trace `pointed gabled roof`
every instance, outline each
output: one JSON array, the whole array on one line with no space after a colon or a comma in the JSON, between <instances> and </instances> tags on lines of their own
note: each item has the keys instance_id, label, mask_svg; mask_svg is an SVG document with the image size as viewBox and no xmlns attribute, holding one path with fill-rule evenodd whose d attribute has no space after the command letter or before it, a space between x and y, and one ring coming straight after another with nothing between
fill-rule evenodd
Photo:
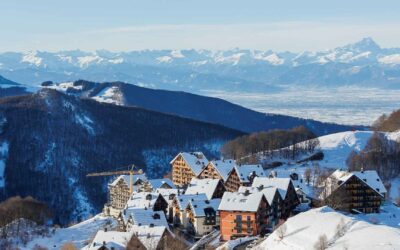
<instances>
[{"instance_id":1,"label":"pointed gabled roof","mask_svg":"<svg viewBox=\"0 0 400 250\"><path fill-rule=\"evenodd\" d=\"M116 250L121 250L126 249L126 247L132 236L132 232L127 232L107 231L99 230L90 244L87 249L90 250L97 250L101 247L104 246L108 248L109 249L113 248Z\"/></svg>"},{"instance_id":2,"label":"pointed gabled roof","mask_svg":"<svg viewBox=\"0 0 400 250\"><path fill-rule=\"evenodd\" d=\"M152 209L158 198L164 199L162 195L158 193L144 192L134 192L129 199L125 208L147 208Z\"/></svg>"},{"instance_id":3,"label":"pointed gabled roof","mask_svg":"<svg viewBox=\"0 0 400 250\"><path fill-rule=\"evenodd\" d=\"M151 224L154 226L163 226L168 227L168 223L165 216L164 212L160 211L154 211L150 209L134 208L127 208L129 209L125 209L122 213L122 217L124 221L124 223L127 223L128 219L132 219L133 225L144 226L150 226Z\"/></svg>"},{"instance_id":4,"label":"pointed gabled roof","mask_svg":"<svg viewBox=\"0 0 400 250\"><path fill-rule=\"evenodd\" d=\"M250 182L250 178L253 173L257 176L262 177L266 176L265 172L261 165L240 165L242 166L235 165L235 167L234 168L239 177L241 183L248 183Z\"/></svg>"},{"instance_id":5,"label":"pointed gabled roof","mask_svg":"<svg viewBox=\"0 0 400 250\"><path fill-rule=\"evenodd\" d=\"M212 165L220 175L225 183L230 173L235 166L236 165L236 161L232 159L227 159L225 160L218 160L210 161L209 164L213 164Z\"/></svg>"},{"instance_id":6,"label":"pointed gabled roof","mask_svg":"<svg viewBox=\"0 0 400 250\"><path fill-rule=\"evenodd\" d=\"M236 193L229 192L225 192L223 196L220 204L218 210L221 211L240 211L253 212L257 212L260 204L264 196L264 194L260 192L254 193L250 193L247 195L243 193L234 192Z\"/></svg>"},{"instance_id":7,"label":"pointed gabled roof","mask_svg":"<svg viewBox=\"0 0 400 250\"><path fill-rule=\"evenodd\" d=\"M109 184L109 186L114 186L121 180L122 180L126 183L125 184L129 186L130 182L130 175L119 175L114 181ZM144 174L133 175L133 179L132 177L133 183L134 183L139 180L146 181L147 179L146 175L143 173Z\"/></svg>"},{"instance_id":8,"label":"pointed gabled roof","mask_svg":"<svg viewBox=\"0 0 400 250\"><path fill-rule=\"evenodd\" d=\"M185 194L189 195L200 194L202 193L206 195L208 199L212 199L212 197L220 182L220 180L218 179L201 179L193 178L188 186L186 191Z\"/></svg>"},{"instance_id":9,"label":"pointed gabled roof","mask_svg":"<svg viewBox=\"0 0 400 250\"><path fill-rule=\"evenodd\" d=\"M354 176L367 185L377 193L381 196L384 197L387 191L377 172L375 170L361 171L356 171L350 172L348 171L336 170L328 177L326 186L324 188L324 192L321 193L320 198L322 199L327 197L335 190L347 182L350 178Z\"/></svg>"},{"instance_id":10,"label":"pointed gabled roof","mask_svg":"<svg viewBox=\"0 0 400 250\"><path fill-rule=\"evenodd\" d=\"M190 207L195 217L202 217L206 216L205 211L206 208L212 208L218 215L218 208L221 202L221 199L214 199L207 201L202 200L198 200L190 201L187 207Z\"/></svg>"},{"instance_id":11,"label":"pointed gabled roof","mask_svg":"<svg viewBox=\"0 0 400 250\"><path fill-rule=\"evenodd\" d=\"M172 160L171 160L170 164L171 164L180 156L182 156L183 159L188 165L192 170L195 175L198 176L201 172L204 167L208 165L208 161L209 162L205 156L202 152L181 152Z\"/></svg>"},{"instance_id":12,"label":"pointed gabled roof","mask_svg":"<svg viewBox=\"0 0 400 250\"><path fill-rule=\"evenodd\" d=\"M155 190L161 188L166 185L172 188L172 189L176 189L175 185L173 183L170 179L166 178L162 178L164 179L149 179L148 182L151 186L153 190Z\"/></svg>"},{"instance_id":13,"label":"pointed gabled roof","mask_svg":"<svg viewBox=\"0 0 400 250\"><path fill-rule=\"evenodd\" d=\"M250 193L256 193L260 192L263 193L269 205L272 205L276 192L282 200L283 199L285 198L281 196L281 194L276 187L270 187L272 186L266 187L261 187L263 188L257 187L247 187L241 186L238 191L238 193L243 193L243 194L247 192Z\"/></svg>"},{"instance_id":14,"label":"pointed gabled roof","mask_svg":"<svg viewBox=\"0 0 400 250\"><path fill-rule=\"evenodd\" d=\"M182 211L186 208L190 201L199 200L204 200L202 201L208 200L207 197L204 193L199 193L201 194L190 194L192 195L186 194L180 195L175 197L175 199L179 208L180 211Z\"/></svg>"},{"instance_id":15,"label":"pointed gabled roof","mask_svg":"<svg viewBox=\"0 0 400 250\"><path fill-rule=\"evenodd\" d=\"M267 177L256 177L253 181L252 187L260 187L261 185L265 187L276 187L280 194L283 199L287 196L286 195L288 189L291 182L291 179L289 178L285 178L271 177L273 178Z\"/></svg>"}]
</instances>

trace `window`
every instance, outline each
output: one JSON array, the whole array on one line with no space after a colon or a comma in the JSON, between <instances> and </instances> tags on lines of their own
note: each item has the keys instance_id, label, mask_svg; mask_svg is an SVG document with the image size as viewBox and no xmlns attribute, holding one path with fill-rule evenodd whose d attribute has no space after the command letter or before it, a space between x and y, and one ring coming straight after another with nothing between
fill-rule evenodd
<instances>
[{"instance_id":1,"label":"window","mask_svg":"<svg viewBox=\"0 0 400 250\"><path fill-rule=\"evenodd\" d=\"M242 231L242 215L236 215L236 221L235 219L236 225L236 229L238 233L241 233Z\"/></svg>"},{"instance_id":2,"label":"window","mask_svg":"<svg viewBox=\"0 0 400 250\"><path fill-rule=\"evenodd\" d=\"M251 227L251 216L247 216L247 233L250 234L252 230Z\"/></svg>"}]
</instances>

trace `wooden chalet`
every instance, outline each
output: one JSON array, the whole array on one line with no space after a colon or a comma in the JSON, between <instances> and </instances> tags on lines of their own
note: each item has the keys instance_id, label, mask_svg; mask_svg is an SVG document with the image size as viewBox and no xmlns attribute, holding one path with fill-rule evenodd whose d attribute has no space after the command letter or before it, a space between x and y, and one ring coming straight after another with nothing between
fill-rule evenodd
<instances>
[{"instance_id":1,"label":"wooden chalet","mask_svg":"<svg viewBox=\"0 0 400 250\"><path fill-rule=\"evenodd\" d=\"M227 159L225 160L218 160L210 161L206 167L202 170L198 177L198 178L203 179L220 179L225 183L230 173L233 169L236 164L236 161L231 159Z\"/></svg>"},{"instance_id":2,"label":"wooden chalet","mask_svg":"<svg viewBox=\"0 0 400 250\"><path fill-rule=\"evenodd\" d=\"M335 209L356 213L375 213L380 212L380 207L384 200L386 195L386 190L379 176L376 171L366 171L352 172L337 170L331 174L326 181L325 185L319 197L321 199L321 203L328 205Z\"/></svg>"},{"instance_id":3,"label":"wooden chalet","mask_svg":"<svg viewBox=\"0 0 400 250\"><path fill-rule=\"evenodd\" d=\"M280 194L283 200L282 205L281 211L282 215L280 216L284 219L287 219L290 215L293 210L300 204L300 200L298 196L295 188L291 178L266 177L256 177L253 182L252 186L257 188L272 187L276 188Z\"/></svg>"},{"instance_id":4,"label":"wooden chalet","mask_svg":"<svg viewBox=\"0 0 400 250\"><path fill-rule=\"evenodd\" d=\"M238 190L240 186L251 186L255 177L265 177L265 173L261 165L240 165L242 166L235 165L231 172L230 172L228 177L225 183L226 190L230 192L235 192Z\"/></svg>"},{"instance_id":5,"label":"wooden chalet","mask_svg":"<svg viewBox=\"0 0 400 250\"><path fill-rule=\"evenodd\" d=\"M191 153L184 152L180 152L170 163L172 166L172 180L175 185L179 187L184 187L191 182L192 178L197 177L200 173L208 164L208 160L202 152L189 152Z\"/></svg>"}]
</instances>

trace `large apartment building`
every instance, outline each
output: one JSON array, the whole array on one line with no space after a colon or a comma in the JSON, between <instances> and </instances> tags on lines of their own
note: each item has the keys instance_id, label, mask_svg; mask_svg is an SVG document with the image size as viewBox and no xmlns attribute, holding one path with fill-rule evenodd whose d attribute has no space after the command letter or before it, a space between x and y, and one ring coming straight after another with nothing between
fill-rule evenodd
<instances>
[{"instance_id":1,"label":"large apartment building","mask_svg":"<svg viewBox=\"0 0 400 250\"><path fill-rule=\"evenodd\" d=\"M170 163L172 166L172 180L175 185L181 187L188 185L193 178L198 176L203 169L207 166L209 162L205 156L202 152L189 152L191 153L184 152L180 152Z\"/></svg>"},{"instance_id":2,"label":"large apartment building","mask_svg":"<svg viewBox=\"0 0 400 250\"><path fill-rule=\"evenodd\" d=\"M362 171L352 172L337 170L330 175L325 182L325 186L322 191L319 197L322 203L331 206L332 208L349 212L375 213L380 211L380 207L386 196L386 189L376 171Z\"/></svg>"}]
</instances>

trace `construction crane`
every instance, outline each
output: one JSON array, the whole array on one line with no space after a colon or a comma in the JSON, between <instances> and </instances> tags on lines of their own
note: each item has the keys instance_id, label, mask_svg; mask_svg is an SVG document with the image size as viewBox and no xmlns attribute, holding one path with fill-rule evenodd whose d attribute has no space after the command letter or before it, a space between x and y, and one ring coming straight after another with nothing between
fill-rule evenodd
<instances>
[{"instance_id":1,"label":"construction crane","mask_svg":"<svg viewBox=\"0 0 400 250\"><path fill-rule=\"evenodd\" d=\"M143 173L142 169L136 169L136 167L133 163L130 167L130 170L125 170L109 171L94 173L90 173L85 176L88 177L97 177L102 176L121 175L130 175L130 181L129 186L130 190L130 194L132 194L133 190L133 175L138 175L143 174Z\"/></svg>"}]
</instances>

